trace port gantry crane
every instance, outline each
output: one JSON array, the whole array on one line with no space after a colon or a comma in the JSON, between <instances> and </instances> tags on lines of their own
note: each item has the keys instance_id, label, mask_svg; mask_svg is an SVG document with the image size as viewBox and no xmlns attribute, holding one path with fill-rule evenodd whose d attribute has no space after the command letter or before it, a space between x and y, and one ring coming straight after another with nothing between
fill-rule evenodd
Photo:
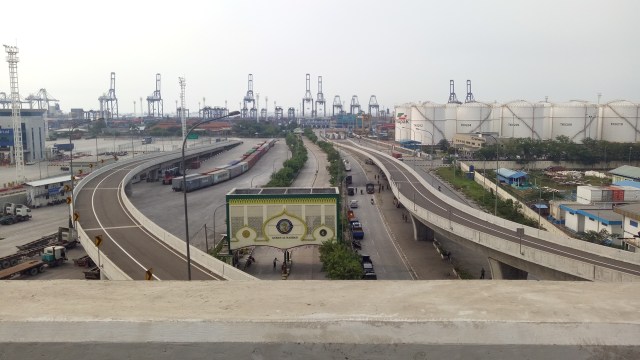
<instances>
[{"instance_id":1,"label":"port gantry crane","mask_svg":"<svg viewBox=\"0 0 640 360\"><path fill-rule=\"evenodd\" d=\"M147 97L148 109L148 117L163 117L163 100L161 94L161 76L158 72L156 75L156 88L152 95Z\"/></svg>"},{"instance_id":2,"label":"port gantry crane","mask_svg":"<svg viewBox=\"0 0 640 360\"><path fill-rule=\"evenodd\" d=\"M309 105L310 107L310 112L307 113L308 116L313 116L314 112L314 106L313 99L310 88L310 74L306 73L306 89L305 94L302 100L301 118L305 118L305 107L306 109Z\"/></svg>"},{"instance_id":3,"label":"port gantry crane","mask_svg":"<svg viewBox=\"0 0 640 360\"><path fill-rule=\"evenodd\" d=\"M248 78L248 89L246 94L243 99L243 105L241 111L241 117L244 119L250 118L253 119L257 117L256 103L255 101L253 89L253 75L249 73ZM251 104L251 108L247 108L249 104Z\"/></svg>"},{"instance_id":4,"label":"port gantry crane","mask_svg":"<svg viewBox=\"0 0 640 360\"><path fill-rule=\"evenodd\" d=\"M118 118L118 102L115 91L115 72L111 72L110 88L107 93L103 95L98 98L100 107L100 117L105 119L106 121Z\"/></svg>"},{"instance_id":5,"label":"port gantry crane","mask_svg":"<svg viewBox=\"0 0 640 360\"><path fill-rule=\"evenodd\" d=\"M461 103L457 98L454 87L454 80L450 80L450 92L449 96L448 103L453 104L461 104Z\"/></svg>"},{"instance_id":6,"label":"port gantry crane","mask_svg":"<svg viewBox=\"0 0 640 360\"><path fill-rule=\"evenodd\" d=\"M317 97L315 102L315 106L314 117L326 117L326 103L323 92L322 87L322 76L318 76L318 90ZM319 114L319 109L322 108L322 112L323 113Z\"/></svg>"},{"instance_id":7,"label":"port gantry crane","mask_svg":"<svg viewBox=\"0 0 640 360\"><path fill-rule=\"evenodd\" d=\"M335 116L336 114L336 109L338 110L338 114L342 114L343 112L343 105L341 99L339 95L335 95L334 97L333 104L332 112L332 116Z\"/></svg>"},{"instance_id":8,"label":"port gantry crane","mask_svg":"<svg viewBox=\"0 0 640 360\"><path fill-rule=\"evenodd\" d=\"M471 80L467 80L467 94L465 99L465 103L471 103L475 102L475 100L473 94L471 90Z\"/></svg>"}]
</instances>

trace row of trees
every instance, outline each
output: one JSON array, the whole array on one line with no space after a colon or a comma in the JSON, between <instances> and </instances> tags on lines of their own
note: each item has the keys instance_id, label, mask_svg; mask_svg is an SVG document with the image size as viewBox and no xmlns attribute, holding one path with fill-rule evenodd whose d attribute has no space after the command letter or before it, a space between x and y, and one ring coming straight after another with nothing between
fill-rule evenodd
<instances>
[{"instance_id":1,"label":"row of trees","mask_svg":"<svg viewBox=\"0 0 640 360\"><path fill-rule=\"evenodd\" d=\"M560 136L553 140L537 140L526 138L500 139L498 144L487 145L474 153L474 158L482 160L496 160L496 146L499 146L498 153L501 160L512 160L524 163L538 160L565 161L575 161L587 165L603 162L614 161L638 161L640 157L640 143L617 143L587 138L580 144L574 143L568 136Z\"/></svg>"},{"instance_id":2,"label":"row of trees","mask_svg":"<svg viewBox=\"0 0 640 360\"><path fill-rule=\"evenodd\" d=\"M302 169L306 162L308 157L307 151L301 139L292 133L287 133L286 138L286 142L292 153L292 157L283 163L283 168L273 174L270 181L266 185L266 187L285 187L290 186L301 169Z\"/></svg>"},{"instance_id":3,"label":"row of trees","mask_svg":"<svg viewBox=\"0 0 640 360\"><path fill-rule=\"evenodd\" d=\"M332 280L358 280L362 278L363 271L359 255L349 246L340 240L343 234L338 234L339 241L326 241L319 247L320 259L327 277ZM327 168L331 177L330 181L332 186L339 186L344 178L344 169L339 152L334 148L332 144L324 141L319 141L314 132L309 128L305 128L304 135L319 146L327 155L329 165Z\"/></svg>"}]
</instances>

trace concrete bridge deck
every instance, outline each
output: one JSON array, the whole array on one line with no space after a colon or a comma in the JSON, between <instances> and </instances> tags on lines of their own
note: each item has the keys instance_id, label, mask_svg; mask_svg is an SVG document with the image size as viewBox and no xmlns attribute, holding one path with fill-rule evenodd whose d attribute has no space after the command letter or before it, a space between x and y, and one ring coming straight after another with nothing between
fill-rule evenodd
<instances>
[{"instance_id":1,"label":"concrete bridge deck","mask_svg":"<svg viewBox=\"0 0 640 360\"><path fill-rule=\"evenodd\" d=\"M0 359L46 358L51 359L88 358L95 360L111 358L160 359L218 358L235 359L462 359L640 359L640 320L638 316L640 284L632 283L544 282L520 281L290 281L283 282L139 281L70 281L2 281L3 305L0 309Z\"/></svg>"}]
</instances>

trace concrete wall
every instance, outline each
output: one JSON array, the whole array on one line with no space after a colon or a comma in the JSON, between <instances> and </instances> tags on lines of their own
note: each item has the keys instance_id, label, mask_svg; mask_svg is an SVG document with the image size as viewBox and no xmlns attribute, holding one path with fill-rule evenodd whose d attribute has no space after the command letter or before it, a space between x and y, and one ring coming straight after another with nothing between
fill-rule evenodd
<instances>
[{"instance_id":1,"label":"concrete wall","mask_svg":"<svg viewBox=\"0 0 640 360\"><path fill-rule=\"evenodd\" d=\"M497 192L498 196L501 200L511 199L515 203L520 203L522 206L522 210L525 216L531 219L538 221L538 219L545 230L564 237L565 233L543 217L539 215L536 211L531 209L509 193L498 186ZM481 174L475 171L474 177L474 181L482 186L488 191L496 193L495 180L486 178ZM460 162L459 164L462 171L467 172L469 171L469 164L465 162Z\"/></svg>"},{"instance_id":2,"label":"concrete wall","mask_svg":"<svg viewBox=\"0 0 640 360\"><path fill-rule=\"evenodd\" d=\"M640 295L640 284L587 283L503 281L323 281L227 282L195 281L98 282L68 281L1 281L3 305L0 309L0 359L155 359L452 359L640 359L640 322L635 305Z\"/></svg>"}]
</instances>

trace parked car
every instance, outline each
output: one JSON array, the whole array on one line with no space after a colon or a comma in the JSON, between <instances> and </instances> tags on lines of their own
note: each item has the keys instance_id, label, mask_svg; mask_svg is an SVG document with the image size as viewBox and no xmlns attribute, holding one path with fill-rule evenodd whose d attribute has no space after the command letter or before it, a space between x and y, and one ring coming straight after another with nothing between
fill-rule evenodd
<instances>
[{"instance_id":1,"label":"parked car","mask_svg":"<svg viewBox=\"0 0 640 360\"><path fill-rule=\"evenodd\" d=\"M0 218L0 224L5 225L10 225L15 223L18 222L17 217L14 215L6 215L1 217Z\"/></svg>"}]
</instances>

